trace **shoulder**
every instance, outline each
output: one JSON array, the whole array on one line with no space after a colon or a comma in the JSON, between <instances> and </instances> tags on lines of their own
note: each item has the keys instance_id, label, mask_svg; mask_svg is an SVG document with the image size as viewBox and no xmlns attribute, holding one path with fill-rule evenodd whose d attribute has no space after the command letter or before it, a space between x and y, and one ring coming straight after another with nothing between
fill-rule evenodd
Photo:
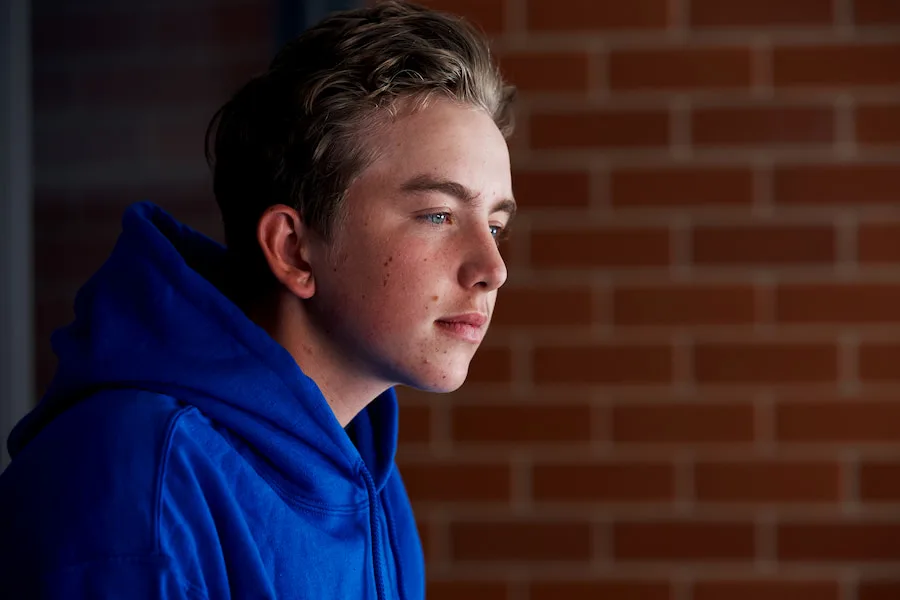
<instances>
[{"instance_id":1,"label":"shoulder","mask_svg":"<svg viewBox=\"0 0 900 600\"><path fill-rule=\"evenodd\" d=\"M138 555L157 553L156 510L162 472L170 450L173 432L192 411L170 397L146 392L127 390L109 390L90 396L55 418L19 453L0 478L0 561L17 551L21 560L44 569L114 555Z\"/></svg>"}]
</instances>

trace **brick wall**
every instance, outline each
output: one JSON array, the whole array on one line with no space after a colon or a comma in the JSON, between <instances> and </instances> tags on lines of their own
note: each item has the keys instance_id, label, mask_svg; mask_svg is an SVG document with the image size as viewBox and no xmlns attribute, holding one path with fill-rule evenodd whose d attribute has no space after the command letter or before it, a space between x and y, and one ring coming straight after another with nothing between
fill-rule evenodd
<instances>
[{"instance_id":1,"label":"brick wall","mask_svg":"<svg viewBox=\"0 0 900 600\"><path fill-rule=\"evenodd\" d=\"M505 70L523 92L518 133L512 143L516 194L522 209L506 251L512 275L500 298L495 325L462 390L444 397L403 391L401 463L417 511L428 556L431 599L578 600L891 600L900 597L900 359L900 156L900 3L890 0L433 0L430 4L469 15L491 33ZM34 0L39 389L53 371L48 332L66 321L74 291L110 251L124 205L148 197L213 236L219 233L201 150L206 120L235 84L264 65L273 47L268 3L251 0L172 0L149 2Z\"/></svg>"},{"instance_id":2,"label":"brick wall","mask_svg":"<svg viewBox=\"0 0 900 600\"><path fill-rule=\"evenodd\" d=\"M886 0L430 0L432 5L468 15L490 33L507 75L523 90L518 133L513 141L514 189L523 209L506 250L512 274L497 303L496 323L464 389L443 398L404 392L401 462L427 543L432 599L530 600L600 598L607 600L884 600L900 598L900 57L900 2Z\"/></svg>"}]
</instances>

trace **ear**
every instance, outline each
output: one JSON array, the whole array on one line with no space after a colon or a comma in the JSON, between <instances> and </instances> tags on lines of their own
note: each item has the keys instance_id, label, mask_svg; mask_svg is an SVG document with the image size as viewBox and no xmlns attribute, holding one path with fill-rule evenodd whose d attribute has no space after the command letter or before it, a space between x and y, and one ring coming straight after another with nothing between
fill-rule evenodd
<instances>
[{"instance_id":1,"label":"ear","mask_svg":"<svg viewBox=\"0 0 900 600\"><path fill-rule=\"evenodd\" d=\"M270 269L273 274L288 290L300 299L309 299L315 294L315 281L310 259L315 233L305 224L297 211L285 205L276 205L267 209L257 224L257 238Z\"/></svg>"}]
</instances>

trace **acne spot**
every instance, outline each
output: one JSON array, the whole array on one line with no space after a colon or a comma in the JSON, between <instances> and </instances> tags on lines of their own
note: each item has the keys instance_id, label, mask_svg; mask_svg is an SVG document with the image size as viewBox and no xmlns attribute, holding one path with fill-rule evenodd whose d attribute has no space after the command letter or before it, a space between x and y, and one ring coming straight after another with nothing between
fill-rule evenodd
<instances>
[{"instance_id":1,"label":"acne spot","mask_svg":"<svg viewBox=\"0 0 900 600\"><path fill-rule=\"evenodd\" d=\"M432 299L432 301L436 301L440 298L437 296L433 296Z\"/></svg>"},{"instance_id":2,"label":"acne spot","mask_svg":"<svg viewBox=\"0 0 900 600\"><path fill-rule=\"evenodd\" d=\"M392 262L393 258L391 257L389 257L388 262Z\"/></svg>"}]
</instances>

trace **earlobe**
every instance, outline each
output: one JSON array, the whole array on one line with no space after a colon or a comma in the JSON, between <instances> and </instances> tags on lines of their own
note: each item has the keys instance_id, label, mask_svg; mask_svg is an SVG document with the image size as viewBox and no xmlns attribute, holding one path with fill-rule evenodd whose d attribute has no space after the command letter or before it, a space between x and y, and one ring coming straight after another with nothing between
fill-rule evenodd
<instances>
[{"instance_id":1,"label":"earlobe","mask_svg":"<svg viewBox=\"0 0 900 600\"><path fill-rule=\"evenodd\" d=\"M277 280L296 296L302 299L311 298L315 292L315 281L312 266L309 260L312 231L307 227L296 210L285 205L276 205L267 209L257 224L257 238L270 270Z\"/></svg>"}]
</instances>

